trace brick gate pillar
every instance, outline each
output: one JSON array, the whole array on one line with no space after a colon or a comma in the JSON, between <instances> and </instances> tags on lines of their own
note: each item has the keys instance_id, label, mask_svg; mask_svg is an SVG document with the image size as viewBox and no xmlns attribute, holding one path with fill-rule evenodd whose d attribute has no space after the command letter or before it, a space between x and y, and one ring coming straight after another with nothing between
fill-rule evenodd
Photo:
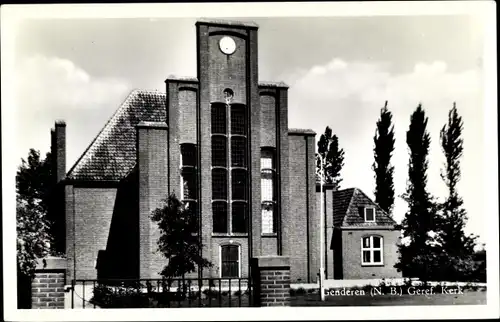
<instances>
[{"instance_id":1,"label":"brick gate pillar","mask_svg":"<svg viewBox=\"0 0 500 322\"><path fill-rule=\"evenodd\" d=\"M35 271L35 275L32 281L32 309L64 309L65 292L64 294L65 281L66 259L57 257L48 257L38 261Z\"/></svg>"},{"instance_id":2,"label":"brick gate pillar","mask_svg":"<svg viewBox=\"0 0 500 322\"><path fill-rule=\"evenodd\" d=\"M276 256L272 256L263 256L252 258L252 276L254 287L254 298L256 306L290 306L290 257Z\"/></svg>"}]
</instances>

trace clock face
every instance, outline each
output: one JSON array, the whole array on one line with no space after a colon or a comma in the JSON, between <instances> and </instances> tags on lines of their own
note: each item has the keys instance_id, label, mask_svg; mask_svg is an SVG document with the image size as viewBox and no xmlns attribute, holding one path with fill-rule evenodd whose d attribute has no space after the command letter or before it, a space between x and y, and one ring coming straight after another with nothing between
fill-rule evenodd
<instances>
[{"instance_id":1,"label":"clock face","mask_svg":"<svg viewBox=\"0 0 500 322\"><path fill-rule=\"evenodd\" d=\"M235 52L236 46L235 42L231 37L225 36L220 40L219 45L220 49L224 54L229 55Z\"/></svg>"}]
</instances>

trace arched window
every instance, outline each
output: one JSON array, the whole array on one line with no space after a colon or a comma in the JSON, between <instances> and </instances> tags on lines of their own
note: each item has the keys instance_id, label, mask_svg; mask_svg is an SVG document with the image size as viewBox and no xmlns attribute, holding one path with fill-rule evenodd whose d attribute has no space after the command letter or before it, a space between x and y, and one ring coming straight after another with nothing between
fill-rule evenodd
<instances>
[{"instance_id":1,"label":"arched window","mask_svg":"<svg viewBox=\"0 0 500 322\"><path fill-rule=\"evenodd\" d=\"M240 275L240 249L239 245L221 245L221 278L238 278Z\"/></svg>"},{"instance_id":2,"label":"arched window","mask_svg":"<svg viewBox=\"0 0 500 322\"><path fill-rule=\"evenodd\" d=\"M379 236L366 236L361 239L361 261L362 265L383 265L383 238Z\"/></svg>"}]
</instances>

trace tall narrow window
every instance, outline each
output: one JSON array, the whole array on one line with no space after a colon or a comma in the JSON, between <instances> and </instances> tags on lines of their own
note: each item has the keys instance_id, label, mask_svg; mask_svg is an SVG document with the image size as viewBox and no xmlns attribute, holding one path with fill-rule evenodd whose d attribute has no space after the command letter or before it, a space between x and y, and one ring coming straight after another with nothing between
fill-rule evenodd
<instances>
[{"instance_id":1,"label":"tall narrow window","mask_svg":"<svg viewBox=\"0 0 500 322\"><path fill-rule=\"evenodd\" d=\"M232 171L232 200L247 200L247 171L245 170L240 169L236 169Z\"/></svg>"},{"instance_id":2,"label":"tall narrow window","mask_svg":"<svg viewBox=\"0 0 500 322\"><path fill-rule=\"evenodd\" d=\"M231 229L233 233L247 233L247 206L246 202L233 202L232 205L232 229Z\"/></svg>"},{"instance_id":3,"label":"tall narrow window","mask_svg":"<svg viewBox=\"0 0 500 322\"><path fill-rule=\"evenodd\" d=\"M196 146L195 144L187 143L183 143L185 144L181 144L181 164L183 167L186 166L196 166Z\"/></svg>"},{"instance_id":4,"label":"tall narrow window","mask_svg":"<svg viewBox=\"0 0 500 322\"><path fill-rule=\"evenodd\" d=\"M225 104L213 104L212 107L211 121L212 127L212 134L226 134L227 123L226 110L227 108Z\"/></svg>"},{"instance_id":5,"label":"tall narrow window","mask_svg":"<svg viewBox=\"0 0 500 322\"><path fill-rule=\"evenodd\" d=\"M231 111L231 134L247 135L246 113L246 110L244 105L242 105L236 104L232 106Z\"/></svg>"},{"instance_id":6,"label":"tall narrow window","mask_svg":"<svg viewBox=\"0 0 500 322\"><path fill-rule=\"evenodd\" d=\"M227 207L227 203L223 201L216 201L212 203L213 223L213 232L218 233L227 233L228 231L228 224Z\"/></svg>"},{"instance_id":7,"label":"tall narrow window","mask_svg":"<svg viewBox=\"0 0 500 322\"><path fill-rule=\"evenodd\" d=\"M212 166L217 166L226 167L227 165L227 148L226 137L224 136L218 136L218 135L212 137Z\"/></svg>"},{"instance_id":8,"label":"tall narrow window","mask_svg":"<svg viewBox=\"0 0 500 322\"><path fill-rule=\"evenodd\" d=\"M267 234L276 233L277 228L276 225L276 219L277 215L275 209L275 163L274 156L276 151L272 148L263 148L261 152L261 190L262 212L262 233Z\"/></svg>"},{"instance_id":9,"label":"tall narrow window","mask_svg":"<svg viewBox=\"0 0 500 322\"><path fill-rule=\"evenodd\" d=\"M198 230L198 223L197 200L197 145L190 143L184 143L180 145L181 156L180 157L181 161L180 176L181 177L180 196L186 208L191 214L193 221L192 229L195 234Z\"/></svg>"},{"instance_id":10,"label":"tall narrow window","mask_svg":"<svg viewBox=\"0 0 500 322\"><path fill-rule=\"evenodd\" d=\"M221 248L221 278L239 278L239 245L222 245Z\"/></svg>"},{"instance_id":11,"label":"tall narrow window","mask_svg":"<svg viewBox=\"0 0 500 322\"><path fill-rule=\"evenodd\" d=\"M181 195L183 200L193 200L197 199L196 178L196 170L193 168L184 168L181 170L182 178Z\"/></svg>"},{"instance_id":12,"label":"tall narrow window","mask_svg":"<svg viewBox=\"0 0 500 322\"><path fill-rule=\"evenodd\" d=\"M246 167L246 138L241 136L231 137L231 161L232 159L231 165L235 167Z\"/></svg>"},{"instance_id":13,"label":"tall narrow window","mask_svg":"<svg viewBox=\"0 0 500 322\"><path fill-rule=\"evenodd\" d=\"M212 170L212 199L217 200L227 200L227 170L218 168L216 168Z\"/></svg>"}]
</instances>

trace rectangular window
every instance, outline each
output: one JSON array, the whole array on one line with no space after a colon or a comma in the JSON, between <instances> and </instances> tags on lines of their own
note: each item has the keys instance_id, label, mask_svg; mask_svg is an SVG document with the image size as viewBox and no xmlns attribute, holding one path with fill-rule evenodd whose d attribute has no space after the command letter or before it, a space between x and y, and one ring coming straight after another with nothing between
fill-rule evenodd
<instances>
[{"instance_id":1,"label":"rectangular window","mask_svg":"<svg viewBox=\"0 0 500 322\"><path fill-rule=\"evenodd\" d=\"M262 233L265 234L271 234L275 232L274 212L274 208L272 203L268 204L262 204Z\"/></svg>"},{"instance_id":2,"label":"rectangular window","mask_svg":"<svg viewBox=\"0 0 500 322\"><path fill-rule=\"evenodd\" d=\"M365 210L364 215L365 213L365 222L375 222L375 209L370 207L368 207L363 210Z\"/></svg>"},{"instance_id":3,"label":"rectangular window","mask_svg":"<svg viewBox=\"0 0 500 322\"><path fill-rule=\"evenodd\" d=\"M233 202L232 205L232 232L237 233L247 233L247 207L246 203L240 202Z\"/></svg>"},{"instance_id":4,"label":"rectangular window","mask_svg":"<svg viewBox=\"0 0 500 322\"><path fill-rule=\"evenodd\" d=\"M247 200L247 171L245 170L240 169L236 169L232 171L232 200Z\"/></svg>"},{"instance_id":5,"label":"rectangular window","mask_svg":"<svg viewBox=\"0 0 500 322\"><path fill-rule=\"evenodd\" d=\"M226 167L227 165L227 150L226 137L222 136L213 136L212 139L212 166L217 166Z\"/></svg>"},{"instance_id":6,"label":"rectangular window","mask_svg":"<svg viewBox=\"0 0 500 322\"><path fill-rule=\"evenodd\" d=\"M213 202L212 204L213 220L213 232L218 233L227 233L228 228L227 225L228 220L227 215L227 204L226 202L222 202L218 201L220 202Z\"/></svg>"},{"instance_id":7,"label":"rectangular window","mask_svg":"<svg viewBox=\"0 0 500 322\"><path fill-rule=\"evenodd\" d=\"M267 234L276 233L277 229L277 212L275 208L275 164L274 160L275 152L274 148L263 148L261 151L261 192L262 212L261 216L262 224L262 233Z\"/></svg>"},{"instance_id":8,"label":"rectangular window","mask_svg":"<svg viewBox=\"0 0 500 322\"><path fill-rule=\"evenodd\" d=\"M361 255L362 265L370 266L371 265L383 265L383 238L379 236L368 236L362 238L361 243Z\"/></svg>"},{"instance_id":9,"label":"rectangular window","mask_svg":"<svg viewBox=\"0 0 500 322\"><path fill-rule=\"evenodd\" d=\"M221 248L221 278L239 278L239 245L222 245Z\"/></svg>"},{"instance_id":10,"label":"rectangular window","mask_svg":"<svg viewBox=\"0 0 500 322\"><path fill-rule=\"evenodd\" d=\"M231 164L232 166L241 167L246 167L246 138L242 137L232 137L231 140L231 160L232 160Z\"/></svg>"},{"instance_id":11,"label":"rectangular window","mask_svg":"<svg viewBox=\"0 0 500 322\"><path fill-rule=\"evenodd\" d=\"M261 169L274 169L273 157L273 153L272 152L267 150L263 150L262 152L261 159Z\"/></svg>"},{"instance_id":12,"label":"rectangular window","mask_svg":"<svg viewBox=\"0 0 500 322\"><path fill-rule=\"evenodd\" d=\"M181 145L181 166L196 166L197 155L196 152L196 144L185 143Z\"/></svg>"},{"instance_id":13,"label":"rectangular window","mask_svg":"<svg viewBox=\"0 0 500 322\"><path fill-rule=\"evenodd\" d=\"M261 174L261 200L264 201L274 201L274 174L272 171L268 170L263 170Z\"/></svg>"},{"instance_id":14,"label":"rectangular window","mask_svg":"<svg viewBox=\"0 0 500 322\"><path fill-rule=\"evenodd\" d=\"M199 228L198 226L199 222L198 220L197 203L196 201L186 201L184 202L185 208L188 212L189 211L191 220L193 221L190 221L190 225L193 233L197 233Z\"/></svg>"},{"instance_id":15,"label":"rectangular window","mask_svg":"<svg viewBox=\"0 0 500 322\"><path fill-rule=\"evenodd\" d=\"M196 178L196 173L194 168L184 168L181 173L182 175L182 194L181 194L183 199L197 199Z\"/></svg>"},{"instance_id":16,"label":"rectangular window","mask_svg":"<svg viewBox=\"0 0 500 322\"><path fill-rule=\"evenodd\" d=\"M212 104L212 112L211 116L212 128L212 134L226 134L226 126L227 122L226 115L226 105L224 104Z\"/></svg>"},{"instance_id":17,"label":"rectangular window","mask_svg":"<svg viewBox=\"0 0 500 322\"><path fill-rule=\"evenodd\" d=\"M231 109L231 133L234 134L246 135L246 111L245 106L241 105L233 105Z\"/></svg>"},{"instance_id":18,"label":"rectangular window","mask_svg":"<svg viewBox=\"0 0 500 322\"><path fill-rule=\"evenodd\" d=\"M212 170L212 199L228 200L227 199L227 170L218 168L216 168Z\"/></svg>"}]
</instances>

